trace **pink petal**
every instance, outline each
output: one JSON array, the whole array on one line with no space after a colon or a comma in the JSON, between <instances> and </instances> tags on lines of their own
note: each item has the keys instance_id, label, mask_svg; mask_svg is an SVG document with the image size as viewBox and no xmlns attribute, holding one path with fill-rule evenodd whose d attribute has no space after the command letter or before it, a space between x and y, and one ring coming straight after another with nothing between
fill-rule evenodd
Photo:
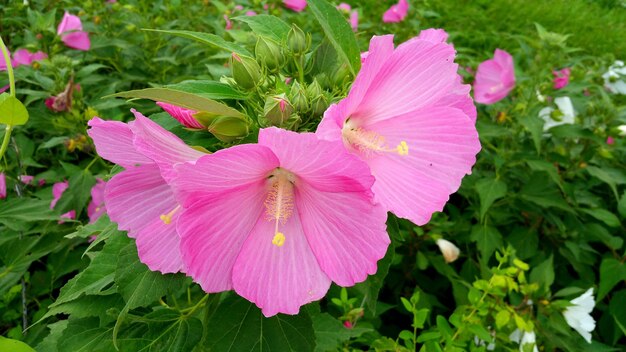
<instances>
[{"instance_id":1,"label":"pink petal","mask_svg":"<svg viewBox=\"0 0 626 352\"><path fill-rule=\"evenodd\" d=\"M478 67L474 84L475 98L476 102L484 104L492 104L505 98L514 87L515 83L513 60L512 56L505 51L496 48L494 58L484 61Z\"/></svg>"},{"instance_id":2,"label":"pink petal","mask_svg":"<svg viewBox=\"0 0 626 352\"><path fill-rule=\"evenodd\" d=\"M64 192L69 188L69 184L68 181L62 181L64 182L60 182L53 184L52 190L53 200L52 200L50 205L50 209L53 209Z\"/></svg>"},{"instance_id":3,"label":"pink petal","mask_svg":"<svg viewBox=\"0 0 626 352\"><path fill-rule=\"evenodd\" d=\"M16 67L20 65L30 65L32 62L32 60L30 52L26 49L20 49L16 51L15 51L13 55L13 63L15 67Z\"/></svg>"},{"instance_id":4,"label":"pink petal","mask_svg":"<svg viewBox=\"0 0 626 352\"><path fill-rule=\"evenodd\" d=\"M82 23L79 17L70 14L69 12L65 11L63 18L57 29L57 35L61 35L63 33L70 31L83 31Z\"/></svg>"},{"instance_id":5,"label":"pink petal","mask_svg":"<svg viewBox=\"0 0 626 352\"><path fill-rule=\"evenodd\" d=\"M177 225L181 240L181 250L186 272L207 292L218 292L232 289L232 282L231 275L233 266L246 238L264 211L263 204L267 191L264 187L264 180L258 180L251 184L228 191L212 195L204 195L196 194L190 197L190 206L184 210Z\"/></svg>"},{"instance_id":6,"label":"pink petal","mask_svg":"<svg viewBox=\"0 0 626 352\"><path fill-rule=\"evenodd\" d=\"M421 40L429 41L435 43L445 43L447 40L449 35L446 31L442 29L438 29L430 28L431 29L422 30L418 36L417 38Z\"/></svg>"},{"instance_id":7,"label":"pink petal","mask_svg":"<svg viewBox=\"0 0 626 352\"><path fill-rule=\"evenodd\" d=\"M196 111L184 108L174 105L166 103L160 102L155 103L177 120L184 126L189 128L204 129L204 126L197 121L192 115L196 113Z\"/></svg>"},{"instance_id":8,"label":"pink petal","mask_svg":"<svg viewBox=\"0 0 626 352\"><path fill-rule=\"evenodd\" d=\"M349 4L345 3L341 3L335 7L339 10L341 10L346 12L350 12L351 10L351 6Z\"/></svg>"},{"instance_id":9,"label":"pink petal","mask_svg":"<svg viewBox=\"0 0 626 352\"><path fill-rule=\"evenodd\" d=\"M471 89L471 86L467 84L463 84L461 76L457 75L457 80L452 90L435 104L437 106L447 106L457 108L463 111L471 120L475 122L477 117L477 112L475 104L469 93Z\"/></svg>"},{"instance_id":10,"label":"pink petal","mask_svg":"<svg viewBox=\"0 0 626 352\"><path fill-rule=\"evenodd\" d=\"M390 57L386 57L384 65L371 83L362 101L350 115L355 119L362 118L366 119L371 123L389 118L430 105L443 97L455 83L457 75L457 66L454 62L455 49L450 45L443 43L433 43L416 39L399 46ZM366 61L367 65L375 54L370 47L370 55ZM352 97L350 93L345 101L351 101Z\"/></svg>"},{"instance_id":11,"label":"pink petal","mask_svg":"<svg viewBox=\"0 0 626 352\"><path fill-rule=\"evenodd\" d=\"M93 140L98 154L103 158L126 168L137 165L152 164L153 161L137 151L133 143L133 134L129 125L118 121L105 121L97 117L93 117L88 123L89 128L88 133Z\"/></svg>"},{"instance_id":12,"label":"pink petal","mask_svg":"<svg viewBox=\"0 0 626 352\"><path fill-rule=\"evenodd\" d=\"M273 244L272 240L275 234L274 223L260 216L254 228L245 242L234 265L232 278L235 291L240 295L253 302L262 309L263 314L267 317L280 313L289 314L298 314L301 305L323 298L330 286L331 281L322 271L319 264L312 252L302 228L298 214L294 213L287 222L281 226L281 231L285 236L284 244L280 247Z\"/></svg>"},{"instance_id":13,"label":"pink petal","mask_svg":"<svg viewBox=\"0 0 626 352\"><path fill-rule=\"evenodd\" d=\"M475 156L480 150L480 144L474 123L460 110L448 107L434 107L409 113L365 127L385 136L388 145L396 145L405 140L409 148L408 155L403 156L392 153L387 153L373 157L367 161L376 180L373 189L377 200L397 216L407 218L419 226L428 222L433 212L442 210L450 195L457 191L464 175L471 173L471 168L476 160Z\"/></svg>"},{"instance_id":14,"label":"pink petal","mask_svg":"<svg viewBox=\"0 0 626 352\"><path fill-rule=\"evenodd\" d=\"M112 221L117 222L120 229L128 231L128 236L137 239L138 248L142 262L148 265L150 269L168 273L180 271L182 267L182 261L180 257L179 240L176 230L176 218L178 214L175 210L178 205L171 189L161 176L159 168L154 163L136 167L132 167L116 175L107 182L104 195L107 212ZM166 224L160 219L161 215L172 213L172 223Z\"/></svg>"},{"instance_id":15,"label":"pink petal","mask_svg":"<svg viewBox=\"0 0 626 352\"><path fill-rule=\"evenodd\" d=\"M90 41L88 33L81 31L73 32L60 35L63 42L67 46L71 48L79 50L86 51L90 49Z\"/></svg>"},{"instance_id":16,"label":"pink petal","mask_svg":"<svg viewBox=\"0 0 626 352\"><path fill-rule=\"evenodd\" d=\"M388 23L396 23L402 21L407 16L409 6L407 0L401 0L396 4L391 6L383 15L383 22Z\"/></svg>"},{"instance_id":17,"label":"pink petal","mask_svg":"<svg viewBox=\"0 0 626 352\"><path fill-rule=\"evenodd\" d=\"M283 0L283 3L285 7L297 12L301 12L305 9L307 5L307 1L305 0Z\"/></svg>"},{"instance_id":18,"label":"pink petal","mask_svg":"<svg viewBox=\"0 0 626 352\"><path fill-rule=\"evenodd\" d=\"M7 195L6 184L6 177L5 173L1 172L0 175L0 199L5 199Z\"/></svg>"},{"instance_id":19,"label":"pink petal","mask_svg":"<svg viewBox=\"0 0 626 352\"><path fill-rule=\"evenodd\" d=\"M20 174L19 179L23 184L27 185L31 184L34 179L34 176L28 175L21 175Z\"/></svg>"},{"instance_id":20,"label":"pink petal","mask_svg":"<svg viewBox=\"0 0 626 352\"><path fill-rule=\"evenodd\" d=\"M7 70L7 63L3 54L0 51L0 71L4 71ZM11 52L10 52L7 47L7 55L9 56L9 60L11 60ZM13 63L12 61L11 63Z\"/></svg>"},{"instance_id":21,"label":"pink petal","mask_svg":"<svg viewBox=\"0 0 626 352\"><path fill-rule=\"evenodd\" d=\"M374 203L369 192L321 192L306 184L300 183L296 189L296 200L297 208L307 240L321 268L331 280L342 286L351 286L366 279L368 274L374 274L377 270L377 261L385 255L390 240L386 232L386 225L387 213L383 207Z\"/></svg>"},{"instance_id":22,"label":"pink petal","mask_svg":"<svg viewBox=\"0 0 626 352\"><path fill-rule=\"evenodd\" d=\"M189 161L194 161L205 154L190 147L175 135L135 110L131 109L136 118L130 129L134 135L133 142L136 150L151 159L159 165L163 177L168 181L174 176L174 165L178 163L183 163Z\"/></svg>"},{"instance_id":23,"label":"pink petal","mask_svg":"<svg viewBox=\"0 0 626 352\"><path fill-rule=\"evenodd\" d=\"M254 184L268 176L271 170L279 166L279 161L271 150L263 146L251 144L245 144L220 150L213 154L205 155L197 160L194 165L190 164L181 164L176 167L178 175L173 185L182 204L187 207L194 201L194 197L199 194L216 194L230 191L235 188L244 187Z\"/></svg>"},{"instance_id":24,"label":"pink petal","mask_svg":"<svg viewBox=\"0 0 626 352\"><path fill-rule=\"evenodd\" d=\"M306 183L320 190L335 192L369 192L374 180L366 164L353 155L349 154L341 143L319 140L314 133L298 133L272 127L260 130L259 134L258 143L269 148L279 158L281 167L295 174Z\"/></svg>"},{"instance_id":25,"label":"pink petal","mask_svg":"<svg viewBox=\"0 0 626 352\"><path fill-rule=\"evenodd\" d=\"M98 178L96 184L92 188L90 193L92 198L87 208L87 213L91 223L96 221L100 216L106 212L106 208L104 204L104 193L106 182Z\"/></svg>"},{"instance_id":26,"label":"pink petal","mask_svg":"<svg viewBox=\"0 0 626 352\"><path fill-rule=\"evenodd\" d=\"M358 29L359 19L359 14L357 10L355 10L350 13L349 21L351 26L351 27L355 33Z\"/></svg>"},{"instance_id":27,"label":"pink petal","mask_svg":"<svg viewBox=\"0 0 626 352\"><path fill-rule=\"evenodd\" d=\"M43 60L48 58L48 55L45 53L41 51L39 51L32 54L31 55L31 59L33 62Z\"/></svg>"}]
</instances>

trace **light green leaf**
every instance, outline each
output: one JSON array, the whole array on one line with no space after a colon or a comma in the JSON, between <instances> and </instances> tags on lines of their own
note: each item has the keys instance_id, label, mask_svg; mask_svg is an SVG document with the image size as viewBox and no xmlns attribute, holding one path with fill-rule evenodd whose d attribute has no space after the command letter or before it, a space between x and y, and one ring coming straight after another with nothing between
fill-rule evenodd
<instances>
[{"instance_id":1,"label":"light green leaf","mask_svg":"<svg viewBox=\"0 0 626 352\"><path fill-rule=\"evenodd\" d=\"M195 40L199 42L213 46L228 52L232 52L243 55L252 56L252 55L248 50L241 46L237 44L227 41L221 37L214 34L190 31L182 30L164 30L144 29L144 30L174 35Z\"/></svg>"},{"instance_id":2,"label":"light green leaf","mask_svg":"<svg viewBox=\"0 0 626 352\"><path fill-rule=\"evenodd\" d=\"M229 352L243 351L250 352L260 351L269 352L312 352L315 348L315 337L312 322L307 313L301 310L300 314L292 316L280 314L266 319L257 307L243 298L233 295L220 304L208 322L207 331L208 335L206 339L209 343L208 349L212 351Z\"/></svg>"},{"instance_id":3,"label":"light green leaf","mask_svg":"<svg viewBox=\"0 0 626 352\"><path fill-rule=\"evenodd\" d=\"M246 23L252 30L255 34L268 37L280 43L284 42L290 29L290 26L279 18L274 16L262 14L259 14L255 16L239 16L232 19Z\"/></svg>"},{"instance_id":4,"label":"light green leaf","mask_svg":"<svg viewBox=\"0 0 626 352\"><path fill-rule=\"evenodd\" d=\"M204 80L190 80L165 86L165 88L191 93L208 99L219 100L226 99L243 100L247 99L247 95L226 84L214 81Z\"/></svg>"},{"instance_id":5,"label":"light green leaf","mask_svg":"<svg viewBox=\"0 0 626 352\"><path fill-rule=\"evenodd\" d=\"M325 0L309 0L308 5L330 41L343 61L347 64L350 71L354 76L359 72L361 63L360 58L360 52L356 38L350 26L343 15L332 5Z\"/></svg>"},{"instance_id":6,"label":"light green leaf","mask_svg":"<svg viewBox=\"0 0 626 352\"><path fill-rule=\"evenodd\" d=\"M0 96L0 123L8 125L23 125L29 120L29 115L27 110L20 100L6 93L2 93Z\"/></svg>"},{"instance_id":7,"label":"light green leaf","mask_svg":"<svg viewBox=\"0 0 626 352\"><path fill-rule=\"evenodd\" d=\"M218 115L243 118L243 114L236 110L226 105L211 99L195 94L170 88L147 88L145 89L122 92L107 96L108 97L136 98L147 99L168 103L193 110L206 112Z\"/></svg>"},{"instance_id":8,"label":"light green leaf","mask_svg":"<svg viewBox=\"0 0 626 352\"><path fill-rule=\"evenodd\" d=\"M498 179L491 179L485 178L478 181L475 186L479 196L480 200L480 217L482 221L487 211L494 201L501 198L505 196L507 191L507 187L505 183Z\"/></svg>"},{"instance_id":9,"label":"light green leaf","mask_svg":"<svg viewBox=\"0 0 626 352\"><path fill-rule=\"evenodd\" d=\"M25 343L21 341L10 339L0 336L0 351L15 352L37 352Z\"/></svg>"}]
</instances>

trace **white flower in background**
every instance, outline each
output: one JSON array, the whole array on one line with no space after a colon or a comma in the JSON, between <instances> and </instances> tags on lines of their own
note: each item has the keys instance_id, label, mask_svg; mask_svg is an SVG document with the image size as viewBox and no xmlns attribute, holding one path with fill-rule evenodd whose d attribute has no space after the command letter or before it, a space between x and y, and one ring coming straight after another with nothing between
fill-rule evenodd
<instances>
[{"instance_id":1,"label":"white flower in background","mask_svg":"<svg viewBox=\"0 0 626 352\"><path fill-rule=\"evenodd\" d=\"M544 102L546 101L545 96L541 94L541 93L537 88L536 90L536 96L538 101L543 103Z\"/></svg>"},{"instance_id":2,"label":"white flower in background","mask_svg":"<svg viewBox=\"0 0 626 352\"><path fill-rule=\"evenodd\" d=\"M474 342L476 346L485 346L485 341L481 339L476 336L474 336ZM491 351L495 350L496 345L495 344L495 338L493 341L489 343L486 347L486 350Z\"/></svg>"},{"instance_id":3,"label":"white flower in background","mask_svg":"<svg viewBox=\"0 0 626 352\"><path fill-rule=\"evenodd\" d=\"M616 128L619 130L619 135L622 136L626 136L626 125L621 125Z\"/></svg>"},{"instance_id":4,"label":"white flower in background","mask_svg":"<svg viewBox=\"0 0 626 352\"><path fill-rule=\"evenodd\" d=\"M566 124L573 124L575 119L576 114L571 101L569 97L559 97L554 100L556 105L559 109L555 109L551 107L546 107L539 111L539 115L545 122L543 128L544 132L555 126Z\"/></svg>"},{"instance_id":5,"label":"white flower in background","mask_svg":"<svg viewBox=\"0 0 626 352\"><path fill-rule=\"evenodd\" d=\"M595 301L593 295L593 288L591 288L582 295L574 299L569 303L573 304L565 309L563 313L567 323L575 330L589 343L591 343L591 333L595 328L595 321L590 314L595 306Z\"/></svg>"},{"instance_id":6,"label":"white flower in background","mask_svg":"<svg viewBox=\"0 0 626 352\"><path fill-rule=\"evenodd\" d=\"M523 346L527 344L534 344L533 352L539 352L536 343L536 336L534 331L527 332L525 331L523 332L517 329L511 333L509 337L510 340L516 342L520 344L519 348L520 352L524 352Z\"/></svg>"},{"instance_id":7,"label":"white flower in background","mask_svg":"<svg viewBox=\"0 0 626 352\"><path fill-rule=\"evenodd\" d=\"M614 64L610 66L608 71L602 75L605 81L605 87L613 93L618 94L626 94L626 67L623 61L617 60Z\"/></svg>"},{"instance_id":8,"label":"white flower in background","mask_svg":"<svg viewBox=\"0 0 626 352\"><path fill-rule=\"evenodd\" d=\"M451 242L444 239L437 239L436 242L446 262L446 263L450 263L456 260L460 253L460 249Z\"/></svg>"}]
</instances>

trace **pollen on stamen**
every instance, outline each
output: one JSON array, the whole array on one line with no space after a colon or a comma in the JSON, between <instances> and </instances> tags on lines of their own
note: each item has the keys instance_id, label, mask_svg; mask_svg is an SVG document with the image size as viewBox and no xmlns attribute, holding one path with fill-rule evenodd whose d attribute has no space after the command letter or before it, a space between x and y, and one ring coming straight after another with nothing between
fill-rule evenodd
<instances>
[{"instance_id":1,"label":"pollen on stamen","mask_svg":"<svg viewBox=\"0 0 626 352\"><path fill-rule=\"evenodd\" d=\"M409 148L407 143L405 142L407 141L401 141L399 145L396 147L397 151L398 154L402 156L408 155L409 151Z\"/></svg>"},{"instance_id":2,"label":"pollen on stamen","mask_svg":"<svg viewBox=\"0 0 626 352\"><path fill-rule=\"evenodd\" d=\"M293 196L293 192L290 188L291 184L286 180L280 179L273 183L272 187L265 200L264 204L266 208L266 217L268 221L277 221L284 225L292 214L294 205Z\"/></svg>"},{"instance_id":3,"label":"pollen on stamen","mask_svg":"<svg viewBox=\"0 0 626 352\"><path fill-rule=\"evenodd\" d=\"M344 134L348 141L354 147L360 151L365 153L386 151L385 144L385 138L375 132L371 131L364 130L360 128L351 128L344 132Z\"/></svg>"},{"instance_id":4,"label":"pollen on stamen","mask_svg":"<svg viewBox=\"0 0 626 352\"><path fill-rule=\"evenodd\" d=\"M171 224L172 220L172 218L176 212L180 209L180 205L177 205L173 210L166 214L161 214L160 216L160 220L166 225L167 225Z\"/></svg>"},{"instance_id":5,"label":"pollen on stamen","mask_svg":"<svg viewBox=\"0 0 626 352\"><path fill-rule=\"evenodd\" d=\"M284 245L285 239L286 239L284 234L281 232L276 232L272 240L272 244L273 244L278 247L282 247Z\"/></svg>"}]
</instances>

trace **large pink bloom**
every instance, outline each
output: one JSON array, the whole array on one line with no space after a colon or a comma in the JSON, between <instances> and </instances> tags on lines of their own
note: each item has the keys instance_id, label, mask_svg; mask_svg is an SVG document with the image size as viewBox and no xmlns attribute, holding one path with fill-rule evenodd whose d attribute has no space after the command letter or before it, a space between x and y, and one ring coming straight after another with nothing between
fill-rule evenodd
<instances>
[{"instance_id":1,"label":"large pink bloom","mask_svg":"<svg viewBox=\"0 0 626 352\"><path fill-rule=\"evenodd\" d=\"M204 129L204 126L197 121L193 116L196 112L196 111L184 108L174 105L162 102L155 103L158 105L170 115L177 120L184 126L189 128L200 129Z\"/></svg>"},{"instance_id":2,"label":"large pink bloom","mask_svg":"<svg viewBox=\"0 0 626 352\"><path fill-rule=\"evenodd\" d=\"M476 102L484 104L492 104L504 99L515 86L515 78L513 60L512 56L507 52L496 48L493 58L485 61L478 66L474 84L474 96Z\"/></svg>"},{"instance_id":3,"label":"large pink bloom","mask_svg":"<svg viewBox=\"0 0 626 352\"><path fill-rule=\"evenodd\" d=\"M406 16L408 12L409 5L407 0L400 0L397 4L391 6L383 15L383 22L388 23L394 23L401 22Z\"/></svg>"},{"instance_id":4,"label":"large pink bloom","mask_svg":"<svg viewBox=\"0 0 626 352\"><path fill-rule=\"evenodd\" d=\"M54 209L55 206L60 199L62 195L69 187L69 181L64 181L62 182L54 183L52 189L53 200L52 200L50 205L50 209ZM71 210L61 215L61 218L72 219L76 218L76 210ZM63 221L59 221L59 223L63 223Z\"/></svg>"},{"instance_id":5,"label":"large pink bloom","mask_svg":"<svg viewBox=\"0 0 626 352\"><path fill-rule=\"evenodd\" d=\"M83 31L82 23L79 17L72 15L66 11L60 24L58 25L57 32L64 44L69 47L74 49L86 51L90 49L90 41L88 33Z\"/></svg>"},{"instance_id":6,"label":"large pink bloom","mask_svg":"<svg viewBox=\"0 0 626 352\"><path fill-rule=\"evenodd\" d=\"M106 182L101 179L97 179L96 184L92 188L90 192L92 198L87 208L87 213L91 223L96 221L99 217L106 213L106 209L104 201L104 194Z\"/></svg>"},{"instance_id":7,"label":"large pink bloom","mask_svg":"<svg viewBox=\"0 0 626 352\"><path fill-rule=\"evenodd\" d=\"M552 72L554 76L553 83L553 88L557 90L561 89L568 85L571 72L571 70L569 67L561 70L555 70Z\"/></svg>"},{"instance_id":8,"label":"large pink bloom","mask_svg":"<svg viewBox=\"0 0 626 352\"><path fill-rule=\"evenodd\" d=\"M265 317L279 313L297 314L301 305L323 298L332 280L342 286L351 286L377 271L377 261L383 257L390 241L386 231L386 211L374 202L370 188L374 180L365 164L343 150L340 144L320 140L312 133L300 134L276 128L260 130L258 144L239 145L202 157L194 164L183 164L177 168L180 176L173 184L185 209L177 225L181 238L181 249L187 273L209 293L232 289L261 308Z\"/></svg>"},{"instance_id":9,"label":"large pink bloom","mask_svg":"<svg viewBox=\"0 0 626 352\"><path fill-rule=\"evenodd\" d=\"M25 65L31 65L33 62L45 59L48 57L46 53L40 51L33 53L30 52L26 49L19 49L13 54L13 58L14 66Z\"/></svg>"},{"instance_id":10,"label":"large pink bloom","mask_svg":"<svg viewBox=\"0 0 626 352\"><path fill-rule=\"evenodd\" d=\"M98 154L104 158L125 168L123 172L116 175L108 181L105 187L104 200L109 217L118 224L120 229L128 231L128 235L136 240L140 260L152 270L168 273L182 271L182 264L179 248L179 240L175 224L179 215L179 206L168 183L174 177L174 164L194 160L204 154L189 147L177 137L133 109L136 120L127 124L115 121L105 121L96 117L89 121L89 135L94 140Z\"/></svg>"},{"instance_id":11,"label":"large pink bloom","mask_svg":"<svg viewBox=\"0 0 626 352\"><path fill-rule=\"evenodd\" d=\"M392 35L373 37L370 43L369 53L347 97L338 103L330 106L316 132L323 139L342 141L347 149L358 156L368 164L376 180L372 188L378 201L388 210L419 225L427 223L433 212L442 210L450 195L458 189L462 178L470 172L480 145L473 118L462 107L468 91L458 80L457 66L454 62L455 52L452 46L437 40L414 38L394 48ZM459 93L462 88L465 93L465 98Z\"/></svg>"},{"instance_id":12,"label":"large pink bloom","mask_svg":"<svg viewBox=\"0 0 626 352\"><path fill-rule=\"evenodd\" d=\"M303 11L306 7L307 5L307 1L305 0L283 0L283 2L284 6L294 11L299 12Z\"/></svg>"}]
</instances>

